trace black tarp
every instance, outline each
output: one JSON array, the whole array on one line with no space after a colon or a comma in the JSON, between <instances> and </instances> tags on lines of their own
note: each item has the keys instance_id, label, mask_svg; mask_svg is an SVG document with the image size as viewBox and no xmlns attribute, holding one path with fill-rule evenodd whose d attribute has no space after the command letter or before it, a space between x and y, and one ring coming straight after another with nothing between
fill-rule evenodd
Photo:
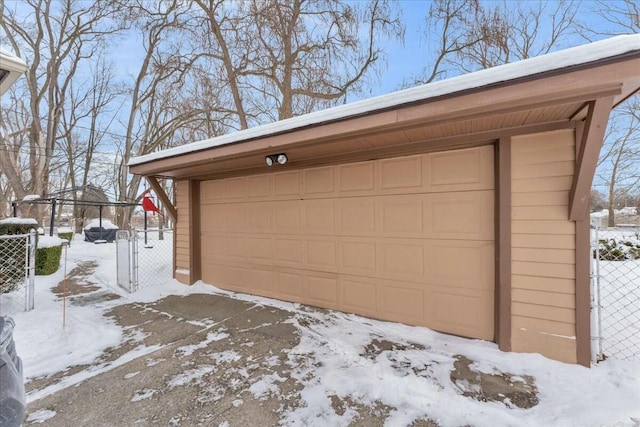
<instances>
[{"instance_id":1,"label":"black tarp","mask_svg":"<svg viewBox=\"0 0 640 427\"><path fill-rule=\"evenodd\" d=\"M118 230L116 229L106 229L98 227L92 227L92 228L84 230L85 238L84 240L88 242L94 242L97 240L105 240L108 242L112 242L116 240L116 234Z\"/></svg>"}]
</instances>

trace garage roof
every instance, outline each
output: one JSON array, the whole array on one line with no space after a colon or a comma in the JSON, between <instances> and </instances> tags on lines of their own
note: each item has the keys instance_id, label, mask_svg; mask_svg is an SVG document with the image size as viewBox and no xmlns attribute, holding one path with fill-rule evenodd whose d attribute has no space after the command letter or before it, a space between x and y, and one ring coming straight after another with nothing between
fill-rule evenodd
<instances>
[{"instance_id":1,"label":"garage roof","mask_svg":"<svg viewBox=\"0 0 640 427\"><path fill-rule=\"evenodd\" d=\"M0 49L0 95L5 93L14 82L27 68L27 64L15 55L1 48Z\"/></svg>"},{"instance_id":2,"label":"garage roof","mask_svg":"<svg viewBox=\"0 0 640 427\"><path fill-rule=\"evenodd\" d=\"M416 87L236 132L133 158L129 163L132 174L176 177L201 177L205 174L261 166L264 153L286 149L290 159L294 161L335 152L359 151L381 147L366 134L387 132L386 140L401 144L522 125L584 119L586 112L584 105L585 101L614 94L616 104L636 92L640 86L640 34L617 37ZM454 121L467 120L466 129L445 130L437 128ZM421 133L411 132L406 129L422 125ZM554 78L553 83L540 84L540 79ZM301 143L307 150L289 153L290 149L301 148ZM626 62L628 67L605 67ZM600 66L600 73L584 73ZM504 114L522 113L506 120ZM487 120L491 116L501 115L499 120ZM473 117L484 117L482 122L474 121ZM318 150L318 143L324 147Z\"/></svg>"}]
</instances>

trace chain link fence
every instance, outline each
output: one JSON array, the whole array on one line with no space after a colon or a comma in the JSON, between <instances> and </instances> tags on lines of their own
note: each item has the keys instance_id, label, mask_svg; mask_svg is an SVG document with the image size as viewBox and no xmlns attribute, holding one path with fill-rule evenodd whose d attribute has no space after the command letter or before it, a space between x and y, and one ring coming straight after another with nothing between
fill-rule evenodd
<instances>
[{"instance_id":1,"label":"chain link fence","mask_svg":"<svg viewBox=\"0 0 640 427\"><path fill-rule=\"evenodd\" d=\"M595 227L592 231L592 279L593 320L592 318L594 360L599 361L609 357L628 360L640 360L640 228L614 228L602 229Z\"/></svg>"},{"instance_id":2,"label":"chain link fence","mask_svg":"<svg viewBox=\"0 0 640 427\"><path fill-rule=\"evenodd\" d=\"M34 230L30 234L16 235L0 235L0 315L10 315L20 311L31 311L34 307L35 260L36 246L36 236Z\"/></svg>"},{"instance_id":3,"label":"chain link fence","mask_svg":"<svg viewBox=\"0 0 640 427\"><path fill-rule=\"evenodd\" d=\"M129 292L134 292L143 287L163 284L173 278L173 230L167 228L159 229L138 230L132 230L129 242L130 264L128 268L129 274ZM120 264L119 269L125 270L124 262ZM120 253L124 253L125 249L118 246Z\"/></svg>"}]
</instances>

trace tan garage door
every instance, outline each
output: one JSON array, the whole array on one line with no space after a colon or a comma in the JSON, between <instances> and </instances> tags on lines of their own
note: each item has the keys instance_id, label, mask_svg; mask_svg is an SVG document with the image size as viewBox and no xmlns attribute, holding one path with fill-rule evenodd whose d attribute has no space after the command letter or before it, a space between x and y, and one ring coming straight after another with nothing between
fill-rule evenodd
<instances>
[{"instance_id":1,"label":"tan garage door","mask_svg":"<svg viewBox=\"0 0 640 427\"><path fill-rule=\"evenodd\" d=\"M275 166L266 174L201 182L202 275L204 281L226 289L266 296L406 323L464 336L493 340L494 329L494 195L493 146L298 170Z\"/></svg>"}]
</instances>

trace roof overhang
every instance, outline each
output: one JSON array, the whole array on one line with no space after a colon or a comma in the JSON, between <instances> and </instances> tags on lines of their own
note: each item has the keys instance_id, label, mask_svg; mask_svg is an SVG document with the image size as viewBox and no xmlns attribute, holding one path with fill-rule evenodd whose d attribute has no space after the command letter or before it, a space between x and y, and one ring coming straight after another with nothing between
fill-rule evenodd
<instances>
[{"instance_id":1,"label":"roof overhang","mask_svg":"<svg viewBox=\"0 0 640 427\"><path fill-rule=\"evenodd\" d=\"M267 172L264 155L285 152L289 159L288 167L301 167L334 162L339 160L376 158L404 152L421 151L488 142L504 135L530 133L546 129L574 127L588 118L594 101L608 98L614 107L640 89L640 35L619 37L422 86L359 102L334 108L135 158L130 163L130 171L135 174L183 179L206 179L235 174Z\"/></svg>"},{"instance_id":2,"label":"roof overhang","mask_svg":"<svg viewBox=\"0 0 640 427\"><path fill-rule=\"evenodd\" d=\"M19 58L12 54L0 48L0 95L4 94L19 77L23 73L27 70L27 64Z\"/></svg>"}]
</instances>

